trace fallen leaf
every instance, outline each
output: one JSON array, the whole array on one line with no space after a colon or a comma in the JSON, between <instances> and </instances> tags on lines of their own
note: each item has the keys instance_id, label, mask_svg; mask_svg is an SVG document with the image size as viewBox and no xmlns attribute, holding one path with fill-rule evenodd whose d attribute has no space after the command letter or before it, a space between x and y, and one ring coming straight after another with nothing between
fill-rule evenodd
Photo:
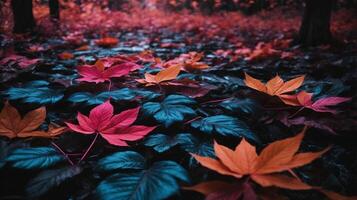
<instances>
[{"instance_id":1,"label":"fallen leaf","mask_svg":"<svg viewBox=\"0 0 357 200\"><path fill-rule=\"evenodd\" d=\"M39 126L43 123L46 117L46 111L45 107L41 107L35 110L29 112L22 118L18 111L7 102L6 102L0 114L0 135L10 138L21 137L50 137L64 133L59 129L52 129L48 132L37 130Z\"/></svg>"},{"instance_id":2,"label":"fallen leaf","mask_svg":"<svg viewBox=\"0 0 357 200\"><path fill-rule=\"evenodd\" d=\"M119 41L117 38L109 37L105 37L97 40L95 40L95 42L98 46L105 47L111 47L117 45Z\"/></svg>"},{"instance_id":3,"label":"fallen leaf","mask_svg":"<svg viewBox=\"0 0 357 200\"><path fill-rule=\"evenodd\" d=\"M99 60L93 65L86 65L77 67L78 73L83 77L76 80L78 80L79 81L99 83L101 82L110 81L110 78L116 78L124 76L129 74L129 72L133 70L133 68L137 69L137 64L133 63L123 63L107 67L104 64L101 60Z\"/></svg>"},{"instance_id":4,"label":"fallen leaf","mask_svg":"<svg viewBox=\"0 0 357 200\"><path fill-rule=\"evenodd\" d=\"M74 55L71 53L67 52L63 52L63 53L58 54L58 57L62 60L68 60L74 58Z\"/></svg>"},{"instance_id":5,"label":"fallen leaf","mask_svg":"<svg viewBox=\"0 0 357 200\"><path fill-rule=\"evenodd\" d=\"M180 65L175 65L177 66L172 66L166 69L164 69L159 72L155 75L154 75L147 73L145 75L145 79L137 79L138 82L146 85L147 86L158 84L159 84L166 81L175 80L179 73L180 73L181 67Z\"/></svg>"},{"instance_id":6,"label":"fallen leaf","mask_svg":"<svg viewBox=\"0 0 357 200\"><path fill-rule=\"evenodd\" d=\"M73 131L84 134L91 134L98 133L111 144L118 146L128 146L127 141L135 141L140 139L157 127L140 126L136 125L132 125L137 118L139 111L139 107L132 109L124 111L116 115L113 114L113 107L110 102L111 101L107 101L102 104L97 106L90 111L89 117L86 116L78 112L77 118L79 125L74 124L66 122L67 126Z\"/></svg>"},{"instance_id":7,"label":"fallen leaf","mask_svg":"<svg viewBox=\"0 0 357 200\"><path fill-rule=\"evenodd\" d=\"M252 179L263 187L272 186L276 186L288 189L299 190L311 189L312 187L302 182L298 179L294 177L290 177L277 174L275 173L289 170L298 167L308 164L315 160L328 150L329 148L319 152L297 153L306 129L305 127L304 130L296 136L282 140L277 141L270 144L262 150L262 151L258 157L254 146L251 145L243 139L240 144L236 147L234 151L216 143L214 145L214 149L218 160L212 158L199 156L200 155L193 155L196 160L204 166L216 171L221 174L233 176L240 179L243 175L249 175Z\"/></svg>"},{"instance_id":8,"label":"fallen leaf","mask_svg":"<svg viewBox=\"0 0 357 200\"><path fill-rule=\"evenodd\" d=\"M319 99L314 102L312 100L313 95L312 93L308 93L304 91L300 91L297 95L284 95L280 96L280 97L285 104L295 106L301 106L305 108L311 109L317 112L327 112L335 114L337 113L337 111L331 108L328 107L330 106L334 106L341 103L346 102L351 100L351 98L341 97L328 97Z\"/></svg>"},{"instance_id":9,"label":"fallen leaf","mask_svg":"<svg viewBox=\"0 0 357 200\"><path fill-rule=\"evenodd\" d=\"M245 79L244 81L246 85L247 86L251 88L267 94L273 96L280 96L286 93L291 92L295 90L301 86L303 82L305 77L304 75L285 82L277 75L272 79L270 80L265 84L261 82L261 81L250 76L246 73L245 74Z\"/></svg>"}]
</instances>

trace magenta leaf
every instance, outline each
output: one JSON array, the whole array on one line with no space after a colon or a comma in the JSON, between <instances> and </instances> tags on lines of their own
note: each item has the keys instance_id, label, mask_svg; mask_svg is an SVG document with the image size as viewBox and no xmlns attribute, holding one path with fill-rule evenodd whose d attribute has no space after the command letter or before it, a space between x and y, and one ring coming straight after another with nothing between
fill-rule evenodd
<instances>
[{"instance_id":1,"label":"magenta leaf","mask_svg":"<svg viewBox=\"0 0 357 200\"><path fill-rule=\"evenodd\" d=\"M141 66L134 63L120 63L122 64L111 65L113 66L106 67L102 70L98 69L98 67L94 65L86 65L77 67L78 74L82 76L81 78L77 79L79 81L99 83L107 81L110 81L110 78L116 78L124 76L129 74L130 72L140 68ZM105 65L103 66L107 66L109 65Z\"/></svg>"},{"instance_id":2,"label":"magenta leaf","mask_svg":"<svg viewBox=\"0 0 357 200\"><path fill-rule=\"evenodd\" d=\"M29 67L31 65L35 64L40 60L38 59L29 59L24 56L20 56L20 55L13 54L0 60L0 65L4 65L10 62L14 62L19 66L24 69L25 68Z\"/></svg>"},{"instance_id":3,"label":"magenta leaf","mask_svg":"<svg viewBox=\"0 0 357 200\"><path fill-rule=\"evenodd\" d=\"M351 98L339 97L326 97L328 98L323 98L316 101L312 104L310 108L318 112L329 112L335 114L337 111L327 107L330 106L334 106L341 103L351 100Z\"/></svg>"},{"instance_id":4,"label":"magenta leaf","mask_svg":"<svg viewBox=\"0 0 357 200\"><path fill-rule=\"evenodd\" d=\"M84 134L89 134L98 133L111 144L118 146L129 146L125 141L134 141L138 140L142 138L152 131L155 127L151 127L139 125L133 126L132 125L137 118L140 109L139 107L132 109L127 110L120 113L116 115L113 114L113 107L109 100L104 103L93 108L90 112L89 117L86 116L78 112L77 118L79 125L74 124L70 123L66 123L69 128L73 131Z\"/></svg>"}]
</instances>

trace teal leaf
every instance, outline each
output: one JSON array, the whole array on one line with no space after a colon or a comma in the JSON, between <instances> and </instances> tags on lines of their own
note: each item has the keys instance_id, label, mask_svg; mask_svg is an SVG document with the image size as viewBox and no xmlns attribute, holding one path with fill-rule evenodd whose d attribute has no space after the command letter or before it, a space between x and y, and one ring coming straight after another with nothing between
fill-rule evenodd
<instances>
[{"instance_id":1,"label":"teal leaf","mask_svg":"<svg viewBox=\"0 0 357 200\"><path fill-rule=\"evenodd\" d=\"M188 174L185 169L175 162L171 161L161 161L155 163L148 169L135 173L126 174L118 173L110 176L100 183L96 189L96 193L99 199L112 200L126 199L127 200L156 200L165 199L178 192L180 188L177 181L189 182Z\"/></svg>"},{"instance_id":2,"label":"teal leaf","mask_svg":"<svg viewBox=\"0 0 357 200\"><path fill-rule=\"evenodd\" d=\"M22 148L14 150L7 158L6 160L11 163L12 166L16 168L27 169L40 169L49 167L54 165L66 159L64 157L54 149L49 147L35 147L33 148Z\"/></svg>"},{"instance_id":3,"label":"teal leaf","mask_svg":"<svg viewBox=\"0 0 357 200\"><path fill-rule=\"evenodd\" d=\"M188 97L181 95L171 95L167 97L160 103L158 102L148 102L143 105L143 110L145 115L153 116L158 122L162 123L167 127L171 125L176 122L179 122L184 120L185 116L192 115L190 116L196 115L196 113L191 107L187 106L195 103L195 101L194 100Z\"/></svg>"}]
</instances>

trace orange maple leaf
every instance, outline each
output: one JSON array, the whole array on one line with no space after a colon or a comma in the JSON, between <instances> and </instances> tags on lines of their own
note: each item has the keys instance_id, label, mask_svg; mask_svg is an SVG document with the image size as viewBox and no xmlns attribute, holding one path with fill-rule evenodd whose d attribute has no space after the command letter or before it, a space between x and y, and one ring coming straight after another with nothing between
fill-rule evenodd
<instances>
[{"instance_id":1,"label":"orange maple leaf","mask_svg":"<svg viewBox=\"0 0 357 200\"><path fill-rule=\"evenodd\" d=\"M63 52L59 54L58 53L58 57L62 60L68 60L74 58L74 55L71 53L67 52Z\"/></svg>"},{"instance_id":2,"label":"orange maple leaf","mask_svg":"<svg viewBox=\"0 0 357 200\"><path fill-rule=\"evenodd\" d=\"M261 155L257 155L255 147L250 145L244 138L234 151L224 146L214 143L214 149L218 160L193 154L194 157L199 163L208 168L216 171L221 174L233 176L240 179L242 176L247 175L255 182L264 187L271 186L275 186L288 189L303 190L312 189L313 187L301 182L298 178L277 174L276 173L289 170L293 168L300 167L313 161L330 149L328 148L320 152L297 153L306 129L305 127L303 131L294 137L281 140L272 143L262 150Z\"/></svg>"},{"instance_id":3,"label":"orange maple leaf","mask_svg":"<svg viewBox=\"0 0 357 200\"><path fill-rule=\"evenodd\" d=\"M95 40L95 42L98 46L105 47L111 47L117 45L119 41L117 38L109 37L105 37L97 40Z\"/></svg>"},{"instance_id":4,"label":"orange maple leaf","mask_svg":"<svg viewBox=\"0 0 357 200\"><path fill-rule=\"evenodd\" d=\"M183 70L188 71L203 70L208 68L210 67L206 64L202 62L198 62L202 59L204 53L190 52L187 54L182 54L178 57L161 64L164 68L167 68L176 65L180 65L182 69Z\"/></svg>"},{"instance_id":5,"label":"orange maple leaf","mask_svg":"<svg viewBox=\"0 0 357 200\"><path fill-rule=\"evenodd\" d=\"M244 81L246 85L247 86L258 91L263 92L272 96L279 96L286 93L291 92L295 90L301 86L304 80L305 76L305 75L301 76L285 82L277 75L266 83L266 84L262 83L261 81L250 76L246 73L245 74L245 79Z\"/></svg>"},{"instance_id":6,"label":"orange maple leaf","mask_svg":"<svg viewBox=\"0 0 357 200\"><path fill-rule=\"evenodd\" d=\"M146 85L147 86L158 84L159 84L166 81L175 80L178 75L181 69L181 66L179 65L175 65L156 73L158 74L154 75L147 73L145 75L145 79L137 79L138 82Z\"/></svg>"},{"instance_id":7,"label":"orange maple leaf","mask_svg":"<svg viewBox=\"0 0 357 200\"><path fill-rule=\"evenodd\" d=\"M65 131L65 127L55 127L50 124L48 131L36 130L44 121L46 117L46 111L45 107L41 107L35 110L29 112L22 118L18 111L7 102L6 102L0 114L0 136L4 136L10 138L21 137L19 138L28 137L52 137L61 134Z\"/></svg>"}]
</instances>

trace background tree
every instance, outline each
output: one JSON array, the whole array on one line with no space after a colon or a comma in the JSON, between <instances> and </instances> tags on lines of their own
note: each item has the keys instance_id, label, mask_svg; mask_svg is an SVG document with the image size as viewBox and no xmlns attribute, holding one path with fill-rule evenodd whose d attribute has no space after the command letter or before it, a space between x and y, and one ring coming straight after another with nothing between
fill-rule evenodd
<instances>
[{"instance_id":1,"label":"background tree","mask_svg":"<svg viewBox=\"0 0 357 200\"><path fill-rule=\"evenodd\" d=\"M299 34L298 43L309 46L312 45L317 45L321 44L330 43L332 39L330 28L330 21L332 8L333 4L333 0L305 0L305 8L300 29Z\"/></svg>"},{"instance_id":2,"label":"background tree","mask_svg":"<svg viewBox=\"0 0 357 200\"><path fill-rule=\"evenodd\" d=\"M50 16L52 20L54 20L58 21L60 18L60 8L59 1L57 0L49 0Z\"/></svg>"},{"instance_id":3,"label":"background tree","mask_svg":"<svg viewBox=\"0 0 357 200\"><path fill-rule=\"evenodd\" d=\"M32 4L32 0L11 0L11 5L13 14L14 22L13 32L16 33L23 33L32 31L36 24L35 21L32 10L33 5Z\"/></svg>"}]
</instances>

